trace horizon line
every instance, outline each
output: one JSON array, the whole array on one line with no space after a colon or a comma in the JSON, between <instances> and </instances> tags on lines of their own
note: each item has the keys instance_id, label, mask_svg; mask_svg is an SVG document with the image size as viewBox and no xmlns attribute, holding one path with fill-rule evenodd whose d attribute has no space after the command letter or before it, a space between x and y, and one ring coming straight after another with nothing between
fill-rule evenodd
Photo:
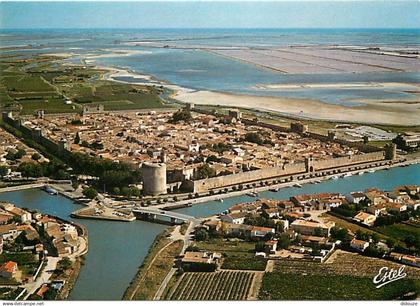
<instances>
[{"instance_id":1,"label":"horizon line","mask_svg":"<svg viewBox=\"0 0 420 306\"><path fill-rule=\"evenodd\" d=\"M403 30L407 29L414 30L420 30L420 27L39 27L35 28L31 27L8 27L4 28L0 27L0 30L45 30L49 29L54 30L84 30L88 29L105 30L115 29L122 30L140 30L144 29L151 30L195 30L193 29L201 30L205 29L214 30L239 30L243 29L274 30L297 30L295 29L304 30L322 30L326 29L349 30Z\"/></svg>"}]
</instances>

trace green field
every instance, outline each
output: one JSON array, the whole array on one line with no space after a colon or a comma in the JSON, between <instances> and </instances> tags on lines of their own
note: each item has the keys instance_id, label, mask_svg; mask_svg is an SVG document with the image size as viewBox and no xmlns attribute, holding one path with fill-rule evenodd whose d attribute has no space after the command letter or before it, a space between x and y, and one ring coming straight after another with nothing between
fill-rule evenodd
<instances>
[{"instance_id":1,"label":"green field","mask_svg":"<svg viewBox=\"0 0 420 306\"><path fill-rule=\"evenodd\" d=\"M65 66L57 62L57 58L45 56L34 56L26 58L3 57L4 61L0 63L0 109L17 111L24 115L33 114L38 110L43 110L47 113L80 112L83 105L91 103L104 105L105 110L130 110L169 107L162 102L160 96L164 89L139 85L134 85L102 80L102 75L108 71L78 66ZM64 103L68 98L74 103L69 105Z\"/></svg>"},{"instance_id":2,"label":"green field","mask_svg":"<svg viewBox=\"0 0 420 306\"><path fill-rule=\"evenodd\" d=\"M211 239L208 241L201 242L197 242L193 245L204 251L211 251L218 252L222 253L223 257L222 269L245 270L256 270L261 271L265 270L266 264L266 260L257 258L255 256L255 243L251 242L241 241L236 240L228 241L224 241L221 239Z\"/></svg>"},{"instance_id":3,"label":"green field","mask_svg":"<svg viewBox=\"0 0 420 306\"><path fill-rule=\"evenodd\" d=\"M388 225L386 226L378 227L374 228L379 232L396 239L400 239L407 236L408 235L413 235L417 237L420 237L420 228L418 227L408 225L399 223L399 224Z\"/></svg>"},{"instance_id":4,"label":"green field","mask_svg":"<svg viewBox=\"0 0 420 306\"><path fill-rule=\"evenodd\" d=\"M334 254L324 263L296 260L280 260L275 262L273 272L265 273L259 295L260 299L267 300L277 299L282 300L382 300L395 299L407 293L412 292L420 293L420 269L407 266L404 271L407 275L404 279L396 281L379 289L375 288L372 279L383 266L392 269L399 269L401 265L391 261L370 257L366 257L359 254L336 250Z\"/></svg>"},{"instance_id":5,"label":"green field","mask_svg":"<svg viewBox=\"0 0 420 306\"><path fill-rule=\"evenodd\" d=\"M287 273L289 274L277 273L274 272L270 273L266 273L263 278L262 287L259 294L259 298L263 300L390 300L398 298L407 293L412 292L420 293L420 281L416 280L404 279L396 281L379 289L376 289L371 277L357 277L349 275L330 275L326 277L322 275L302 275Z\"/></svg>"}]
</instances>

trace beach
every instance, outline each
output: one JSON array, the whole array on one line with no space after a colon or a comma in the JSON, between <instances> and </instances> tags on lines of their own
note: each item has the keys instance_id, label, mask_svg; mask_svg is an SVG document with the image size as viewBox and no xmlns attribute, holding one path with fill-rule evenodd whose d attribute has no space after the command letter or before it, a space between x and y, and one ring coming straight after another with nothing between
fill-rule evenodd
<instances>
[{"instance_id":1,"label":"beach","mask_svg":"<svg viewBox=\"0 0 420 306\"><path fill-rule=\"evenodd\" d=\"M420 124L420 114L419 101L418 97L412 101L395 101L367 99L363 100L364 105L358 106L347 106L325 103L317 100L279 97L271 97L229 93L201 90L194 90L171 84L164 83L149 76L137 73L124 69L120 69L104 67L99 67L102 69L108 69L111 71L105 75L103 79L115 81L143 85L156 85L163 86L175 92L171 97L183 103L192 103L198 105L209 105L225 107L245 108L252 110L263 110L281 114L287 116L298 118L317 120L325 120L341 122L371 124L412 126ZM395 83L371 85L367 84L354 84L351 86L395 86ZM132 81L123 81L114 79L122 76L132 79ZM321 85L315 84L311 84L315 87ZM344 87L352 85L343 84ZM328 84L322 84L322 86L328 86ZM137 82L143 80L146 82ZM338 85L333 84L334 87Z\"/></svg>"},{"instance_id":2,"label":"beach","mask_svg":"<svg viewBox=\"0 0 420 306\"><path fill-rule=\"evenodd\" d=\"M365 101L367 105L359 106L344 106L324 103L319 101L307 99L299 99L276 97L268 97L225 93L208 91L196 91L192 92L180 91L173 95L173 98L185 103L193 103L197 105L214 105L226 107L239 107L254 110L262 110L269 111L292 117L319 120L325 120L354 123L374 124L397 125L411 126L420 124L420 110L417 103L408 104L396 103L382 103L379 101Z\"/></svg>"}]
</instances>

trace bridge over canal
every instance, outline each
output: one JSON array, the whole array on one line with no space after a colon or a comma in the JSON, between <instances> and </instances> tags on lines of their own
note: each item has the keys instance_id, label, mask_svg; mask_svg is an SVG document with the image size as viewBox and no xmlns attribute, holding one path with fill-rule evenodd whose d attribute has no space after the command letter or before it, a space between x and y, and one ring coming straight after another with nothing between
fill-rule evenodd
<instances>
[{"instance_id":1,"label":"bridge over canal","mask_svg":"<svg viewBox=\"0 0 420 306\"><path fill-rule=\"evenodd\" d=\"M171 224L175 224L193 221L197 219L192 216L175 212L173 211L168 211L157 208L151 207L137 207L133 209L133 213L137 216L139 216L143 219L151 221L157 221L155 222L162 221L170 221Z\"/></svg>"}]
</instances>

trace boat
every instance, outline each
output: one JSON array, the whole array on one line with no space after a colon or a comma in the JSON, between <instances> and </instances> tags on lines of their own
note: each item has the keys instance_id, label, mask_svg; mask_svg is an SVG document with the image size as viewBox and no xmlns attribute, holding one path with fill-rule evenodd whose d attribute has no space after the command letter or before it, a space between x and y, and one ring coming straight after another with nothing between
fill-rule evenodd
<instances>
[{"instance_id":1,"label":"boat","mask_svg":"<svg viewBox=\"0 0 420 306\"><path fill-rule=\"evenodd\" d=\"M342 176L344 177L350 177L353 175L351 173L347 173Z\"/></svg>"},{"instance_id":2,"label":"boat","mask_svg":"<svg viewBox=\"0 0 420 306\"><path fill-rule=\"evenodd\" d=\"M47 185L46 184L43 188L48 194L53 195L58 195L58 191L54 189Z\"/></svg>"},{"instance_id":3,"label":"boat","mask_svg":"<svg viewBox=\"0 0 420 306\"><path fill-rule=\"evenodd\" d=\"M297 183L293 185L295 187L300 188L303 186L301 184Z\"/></svg>"},{"instance_id":4,"label":"boat","mask_svg":"<svg viewBox=\"0 0 420 306\"><path fill-rule=\"evenodd\" d=\"M221 197L221 199L216 200L220 202L223 203L224 201Z\"/></svg>"},{"instance_id":5,"label":"boat","mask_svg":"<svg viewBox=\"0 0 420 306\"><path fill-rule=\"evenodd\" d=\"M358 175L363 175L364 174L363 170L362 172L359 172Z\"/></svg>"},{"instance_id":6,"label":"boat","mask_svg":"<svg viewBox=\"0 0 420 306\"><path fill-rule=\"evenodd\" d=\"M274 192L278 192L279 190L279 188L272 188L270 189L269 190L269 191Z\"/></svg>"},{"instance_id":7,"label":"boat","mask_svg":"<svg viewBox=\"0 0 420 306\"><path fill-rule=\"evenodd\" d=\"M246 195L252 197L258 197L258 193L256 192L249 192L251 193L247 193Z\"/></svg>"},{"instance_id":8,"label":"boat","mask_svg":"<svg viewBox=\"0 0 420 306\"><path fill-rule=\"evenodd\" d=\"M375 171L376 170L372 169L367 172L371 173L374 173Z\"/></svg>"},{"instance_id":9,"label":"boat","mask_svg":"<svg viewBox=\"0 0 420 306\"><path fill-rule=\"evenodd\" d=\"M339 178L337 175L335 175L331 177L331 179L336 180Z\"/></svg>"}]
</instances>

